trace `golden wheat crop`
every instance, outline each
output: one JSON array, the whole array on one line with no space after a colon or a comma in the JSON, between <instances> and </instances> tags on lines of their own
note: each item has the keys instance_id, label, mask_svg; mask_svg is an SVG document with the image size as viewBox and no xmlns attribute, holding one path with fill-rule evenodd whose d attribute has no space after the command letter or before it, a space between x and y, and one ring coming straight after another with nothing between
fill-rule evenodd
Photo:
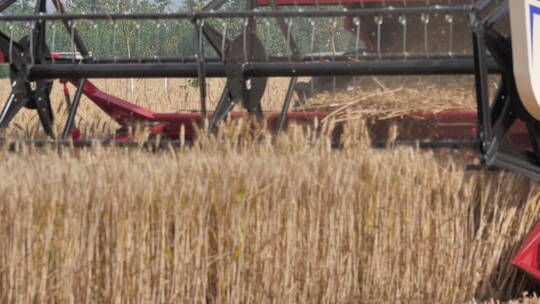
<instances>
[{"instance_id":1,"label":"golden wheat crop","mask_svg":"<svg viewBox=\"0 0 540 304\"><path fill-rule=\"evenodd\" d=\"M199 89L188 79L132 79L110 80L97 79L92 81L100 89L108 93L157 112L174 112L199 110ZM78 117L76 121L84 134L90 137L106 137L112 134L119 126L115 123L87 98L83 96ZM24 109L15 118L5 136L12 139L27 138L46 138L42 131L35 111ZM274 79L269 82L267 92L262 101L266 110L275 110L279 109L286 92L283 88L287 86L287 79ZM67 115L63 86L56 81L51 96L51 100L56 119L56 134L60 133ZM208 100L208 108L213 110L226 82L218 79L210 79L207 86ZM10 83L6 80L0 80L0 101L7 100L10 92ZM75 88L70 84L71 98L74 94Z\"/></svg>"},{"instance_id":2,"label":"golden wheat crop","mask_svg":"<svg viewBox=\"0 0 540 304\"><path fill-rule=\"evenodd\" d=\"M0 151L0 303L467 303L520 300L524 292L532 290L529 281L510 264L510 259L527 233L538 219L540 208L540 188L537 183L511 173L465 171L468 158L453 150L445 153L421 152L413 148L374 150L367 145L362 124L348 124L342 150L332 150L326 136L316 137L295 127L274 141L267 135L261 138L237 137L234 124L216 136L203 136L194 146L152 153L140 150L99 147L89 150L27 148L17 153ZM88 124L106 124L106 118L90 115L96 111L85 107L82 113ZM148 89L147 95L162 100L156 105L167 106L167 100ZM526 299L528 304L536 301L535 297Z\"/></svg>"},{"instance_id":3,"label":"golden wheat crop","mask_svg":"<svg viewBox=\"0 0 540 304\"><path fill-rule=\"evenodd\" d=\"M411 77L406 78L386 77L363 77L350 86L348 91L325 92L311 99L304 105L296 106L295 111L306 111L321 110L333 112L334 122L341 120L346 113L347 120L359 120L366 116L391 117L408 114L419 111L438 111L446 109L472 109L475 103L472 87L472 78L440 77L423 78ZM190 79L132 79L110 80L92 80L101 90L157 112L172 112L199 110L199 90ZM110 136L119 127L87 98L83 97L77 120L77 124L84 134L91 138ZM25 138L47 138L42 132L36 112L24 109L15 119L4 136L14 139ZM280 111L282 106L289 80L281 77L269 80L262 102L264 111ZM56 118L56 133L60 133L67 115L65 100L62 85L57 82L53 88L51 99ZM210 79L207 88L209 109L214 109L226 82L219 79ZM11 87L7 80L0 80L0 101L7 100ZM72 99L74 93L74 87L70 85ZM243 110L239 106L235 110Z\"/></svg>"}]
</instances>

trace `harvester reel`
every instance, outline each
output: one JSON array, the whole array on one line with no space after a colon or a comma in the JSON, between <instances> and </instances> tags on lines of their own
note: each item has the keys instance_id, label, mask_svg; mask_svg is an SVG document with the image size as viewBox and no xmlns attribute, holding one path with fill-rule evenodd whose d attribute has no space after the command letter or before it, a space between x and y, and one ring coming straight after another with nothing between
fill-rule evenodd
<instances>
[{"instance_id":1,"label":"harvester reel","mask_svg":"<svg viewBox=\"0 0 540 304\"><path fill-rule=\"evenodd\" d=\"M24 36L17 44L13 43L10 51L12 60L10 64L10 79L12 86L12 91L0 115L0 129L6 128L15 116L23 107L37 110L42 125L47 135L54 137L53 127L52 127L54 119L50 101L50 95L53 83L51 80L41 80L34 82L28 81L27 68L36 59L33 55L31 49L32 45L30 36ZM50 54L48 46L44 45L43 47L46 54ZM4 53L9 55L9 52Z\"/></svg>"}]
</instances>

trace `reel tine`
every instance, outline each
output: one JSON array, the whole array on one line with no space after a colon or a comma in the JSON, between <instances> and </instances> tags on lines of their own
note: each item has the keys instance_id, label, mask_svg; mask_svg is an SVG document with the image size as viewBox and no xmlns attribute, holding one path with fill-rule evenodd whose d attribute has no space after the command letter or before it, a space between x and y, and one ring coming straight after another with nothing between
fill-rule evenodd
<instances>
[{"instance_id":1,"label":"reel tine","mask_svg":"<svg viewBox=\"0 0 540 304\"><path fill-rule=\"evenodd\" d=\"M430 20L430 16L428 14L422 13L421 18L421 22L423 23L424 27L424 49L425 55L429 57L429 52L428 33L428 28Z\"/></svg>"},{"instance_id":2,"label":"reel tine","mask_svg":"<svg viewBox=\"0 0 540 304\"><path fill-rule=\"evenodd\" d=\"M360 39L361 24L361 20L359 17L355 17L353 20L353 22L355 26L355 32L356 30L355 37L355 59L358 60L359 60Z\"/></svg>"},{"instance_id":3,"label":"reel tine","mask_svg":"<svg viewBox=\"0 0 540 304\"><path fill-rule=\"evenodd\" d=\"M335 19L332 21L331 32L331 44L332 42L331 48L332 46L331 53L331 60L335 62L336 51L337 53L336 47L335 34L337 30L337 18L333 18ZM337 79L335 75L333 76L332 77L332 97L335 101L336 97L337 83Z\"/></svg>"},{"instance_id":4,"label":"reel tine","mask_svg":"<svg viewBox=\"0 0 540 304\"><path fill-rule=\"evenodd\" d=\"M15 51L16 54L14 55L19 56L23 49L23 47L13 39L13 25L10 24L9 27L10 31L10 35L9 37L4 34L5 33L0 32L0 50L3 54L4 52L5 57L9 59L9 62L13 62L13 57Z\"/></svg>"},{"instance_id":5,"label":"reel tine","mask_svg":"<svg viewBox=\"0 0 540 304\"><path fill-rule=\"evenodd\" d=\"M141 42L142 40L141 35L142 35L141 31L141 27L140 23L137 23L135 27L136 27L137 33L136 50L137 55L138 57L139 63L142 62L141 47Z\"/></svg>"},{"instance_id":6,"label":"reel tine","mask_svg":"<svg viewBox=\"0 0 540 304\"><path fill-rule=\"evenodd\" d=\"M84 43L77 30L75 28L74 33L74 41L77 48L80 53L83 57L88 57L89 53ZM65 9L61 1L59 0L54 0L53 3L55 7L58 14L65 14ZM64 20L63 22L65 27L68 32L71 32L71 27L68 21Z\"/></svg>"},{"instance_id":7,"label":"reel tine","mask_svg":"<svg viewBox=\"0 0 540 304\"><path fill-rule=\"evenodd\" d=\"M407 58L407 16L405 15L401 15L403 16L399 16L399 21L402 26L403 33L402 48L402 52L405 59Z\"/></svg>"},{"instance_id":8,"label":"reel tine","mask_svg":"<svg viewBox=\"0 0 540 304\"><path fill-rule=\"evenodd\" d=\"M355 27L355 32L356 30L355 37L355 58L358 62L359 60L360 39L361 23L361 19L358 17L353 18L353 20ZM352 97L356 96L357 86L357 75L353 76L353 82Z\"/></svg>"},{"instance_id":9,"label":"reel tine","mask_svg":"<svg viewBox=\"0 0 540 304\"><path fill-rule=\"evenodd\" d=\"M13 61L13 52L14 42L13 35L14 29L13 25L10 24L9 26L10 30L9 45L9 51L8 49L9 55L9 62L12 63ZM20 50L22 51L22 47Z\"/></svg>"},{"instance_id":10,"label":"reel tine","mask_svg":"<svg viewBox=\"0 0 540 304\"><path fill-rule=\"evenodd\" d=\"M202 31L205 37L209 42L212 47L218 54L223 61L225 58L226 50L229 48L230 42L227 38L227 25L228 24L224 23L224 27L223 34L219 33L216 29L207 23L203 23L202 27Z\"/></svg>"},{"instance_id":11,"label":"reel tine","mask_svg":"<svg viewBox=\"0 0 540 304\"><path fill-rule=\"evenodd\" d=\"M30 42L30 56L32 64L35 64L35 49L34 45L35 33L36 29L35 28L35 24L32 24L31 28L31 32L29 36Z\"/></svg>"},{"instance_id":12,"label":"reel tine","mask_svg":"<svg viewBox=\"0 0 540 304\"><path fill-rule=\"evenodd\" d=\"M287 26L287 32L286 36L287 40L287 45L290 45L291 41L291 27L293 22L292 19L288 20L289 19L285 19L285 22ZM292 53L289 49L288 55L289 53L288 59L290 63L292 59L293 58L291 58L293 54Z\"/></svg>"},{"instance_id":13,"label":"reel tine","mask_svg":"<svg viewBox=\"0 0 540 304\"><path fill-rule=\"evenodd\" d=\"M312 20L311 27L312 27L311 36L310 49L311 57L311 61L314 61L315 48L316 32L316 21L314 20ZM309 82L310 86L310 94L313 95L314 95L315 88L313 80ZM306 96L301 96L300 99L302 100L302 104L303 103Z\"/></svg>"},{"instance_id":14,"label":"reel tine","mask_svg":"<svg viewBox=\"0 0 540 304\"><path fill-rule=\"evenodd\" d=\"M161 63L162 51L161 34L162 30L162 26L160 20L156 20L155 23L156 30L155 35L154 34L156 40L155 43L156 48L156 53L155 53L159 63L160 61Z\"/></svg>"},{"instance_id":15,"label":"reel tine","mask_svg":"<svg viewBox=\"0 0 540 304\"><path fill-rule=\"evenodd\" d=\"M51 25L52 32L51 45L51 49L50 47L51 52L54 52L56 48L56 40L57 34L56 25L53 21ZM54 56L51 56L52 63L55 63L55 59Z\"/></svg>"},{"instance_id":16,"label":"reel tine","mask_svg":"<svg viewBox=\"0 0 540 304\"><path fill-rule=\"evenodd\" d=\"M249 22L247 18L244 20L243 27L243 47L244 61L246 64L249 60L248 59L249 54L250 56L250 51L248 54L248 48L247 43L248 45L247 39L248 33L247 35Z\"/></svg>"},{"instance_id":17,"label":"reel tine","mask_svg":"<svg viewBox=\"0 0 540 304\"><path fill-rule=\"evenodd\" d=\"M112 22L113 29L113 33L112 37L111 46L113 61L115 63L117 62L116 49L116 38L118 25L115 19Z\"/></svg>"},{"instance_id":18,"label":"reel tine","mask_svg":"<svg viewBox=\"0 0 540 304\"><path fill-rule=\"evenodd\" d=\"M445 17L446 22L449 24L449 48L448 52L450 56L453 56L453 45L454 27L453 17L451 14L447 14Z\"/></svg>"},{"instance_id":19,"label":"reel tine","mask_svg":"<svg viewBox=\"0 0 540 304\"><path fill-rule=\"evenodd\" d=\"M382 30L383 20L383 16L376 16L375 18L375 22L377 26L377 53L378 59L382 59Z\"/></svg>"},{"instance_id":20,"label":"reel tine","mask_svg":"<svg viewBox=\"0 0 540 304\"><path fill-rule=\"evenodd\" d=\"M92 28L94 32L94 40L95 42L93 50L92 57L97 60L98 59L99 47L99 28L97 20L96 22L92 24Z\"/></svg>"},{"instance_id":21,"label":"reel tine","mask_svg":"<svg viewBox=\"0 0 540 304\"><path fill-rule=\"evenodd\" d=\"M263 18L263 23L266 28L266 29L264 32L264 38L263 38L265 46L266 45L270 45L270 35L271 31L270 22L267 18ZM269 56L268 52L265 52L266 62L270 61L269 60Z\"/></svg>"},{"instance_id":22,"label":"reel tine","mask_svg":"<svg viewBox=\"0 0 540 304\"><path fill-rule=\"evenodd\" d=\"M222 60L226 59L225 58L226 48L227 50L228 46L230 43L227 38L228 23L227 22L223 22L223 31L221 39L222 40L221 47L221 53L220 55Z\"/></svg>"},{"instance_id":23,"label":"reel tine","mask_svg":"<svg viewBox=\"0 0 540 304\"><path fill-rule=\"evenodd\" d=\"M206 120L207 118L206 99L207 95L206 88L206 75L204 63L204 57L203 34L203 30L204 20L198 19L195 23L195 27L197 43L197 63L199 86L200 104L200 108L203 119Z\"/></svg>"},{"instance_id":24,"label":"reel tine","mask_svg":"<svg viewBox=\"0 0 540 304\"><path fill-rule=\"evenodd\" d=\"M76 25L75 20L73 20L70 25L71 25L71 30L70 35L71 41L70 39L71 45L72 59L72 63L75 63L76 59L76 53L75 38L75 31Z\"/></svg>"},{"instance_id":25,"label":"reel tine","mask_svg":"<svg viewBox=\"0 0 540 304\"><path fill-rule=\"evenodd\" d=\"M287 36L287 32L288 32L287 28L287 24L283 17L277 17L276 20L278 24L283 35ZM300 54L300 50L296 43L296 42L291 36L291 38L288 42L288 46L292 52L295 56ZM278 11L278 7L275 1L276 0L269 0L272 10L277 11Z\"/></svg>"}]
</instances>

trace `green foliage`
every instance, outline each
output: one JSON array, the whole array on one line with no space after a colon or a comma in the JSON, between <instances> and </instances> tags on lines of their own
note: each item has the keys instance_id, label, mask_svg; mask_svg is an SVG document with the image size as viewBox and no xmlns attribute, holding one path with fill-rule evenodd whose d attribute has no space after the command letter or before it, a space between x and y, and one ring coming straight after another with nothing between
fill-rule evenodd
<instances>
[{"instance_id":1,"label":"green foliage","mask_svg":"<svg viewBox=\"0 0 540 304\"><path fill-rule=\"evenodd\" d=\"M8 78L9 76L9 65L7 64L0 64L0 79Z\"/></svg>"},{"instance_id":2,"label":"green foliage","mask_svg":"<svg viewBox=\"0 0 540 304\"><path fill-rule=\"evenodd\" d=\"M188 79L188 85L193 88L198 88L199 86L199 79L197 78L192 78Z\"/></svg>"}]
</instances>

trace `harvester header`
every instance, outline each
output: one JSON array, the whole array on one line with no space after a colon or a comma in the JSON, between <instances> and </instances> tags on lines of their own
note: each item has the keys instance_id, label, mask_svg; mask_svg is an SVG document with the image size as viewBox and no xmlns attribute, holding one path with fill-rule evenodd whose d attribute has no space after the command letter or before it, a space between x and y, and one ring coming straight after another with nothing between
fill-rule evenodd
<instances>
[{"instance_id":1,"label":"harvester header","mask_svg":"<svg viewBox=\"0 0 540 304\"><path fill-rule=\"evenodd\" d=\"M0 34L0 52L10 65L11 93L0 115L0 128L6 128L23 107L36 110L44 130L53 142L74 140L82 143L82 137L73 138L75 120L81 98L84 94L125 129L131 124L151 122L156 125L149 137L175 141L196 140L193 125L207 125L209 132L215 132L223 120L245 115L232 110L239 104L251 115L262 121L267 120L270 128L277 132L285 130L289 122L308 124L328 116L325 112L291 112L291 102L295 95L302 102L323 91L333 91L356 86L358 76L371 75L475 75L477 112L419 113L392 121L405 129L400 140L404 142L422 141L421 146L476 147L483 165L511 170L540 180L537 134L539 110L535 93L534 48L535 1L517 2L489 0L475 2L467 0L434 1L374 0L246 0L239 4L224 0L212 0L193 10L174 12L109 12L69 13L60 0L51 1L57 12L49 14L47 0L38 0L33 14L6 13L15 0L0 1L0 23L7 31ZM170 78L174 77L197 78L199 88L199 108L197 113L157 113L103 92L89 81L93 78ZM66 88L69 112L61 136L54 133L54 117L50 97L54 79L67 86L69 82L77 87L72 101ZM281 112L267 113L262 101L269 77L288 77L290 81ZM227 79L215 110L208 109L207 79L211 77ZM135 38L125 44L133 51L123 53L118 44L118 24L122 22L131 22ZM160 31L177 29L176 46L170 54L165 54ZM388 121L371 123L375 142L384 142ZM73 54L55 53L59 46L57 24L65 28L63 34ZM146 33L140 24L155 22L155 33L151 34L153 53L142 42ZM498 90L492 99L489 88L488 74L501 75ZM514 41L497 26L505 22L511 12ZM106 27L111 28L110 46L99 34ZM313 77L308 83L299 82L299 77ZM339 143L340 126L333 133ZM181 128L186 129L185 138L179 138ZM121 135L113 143L130 139ZM15 31L14 24L28 24ZM421 138L414 134L429 134L429 138ZM512 49L512 44L528 46ZM456 118L460 123L447 123ZM192 40L184 38L188 31Z\"/></svg>"}]
</instances>

